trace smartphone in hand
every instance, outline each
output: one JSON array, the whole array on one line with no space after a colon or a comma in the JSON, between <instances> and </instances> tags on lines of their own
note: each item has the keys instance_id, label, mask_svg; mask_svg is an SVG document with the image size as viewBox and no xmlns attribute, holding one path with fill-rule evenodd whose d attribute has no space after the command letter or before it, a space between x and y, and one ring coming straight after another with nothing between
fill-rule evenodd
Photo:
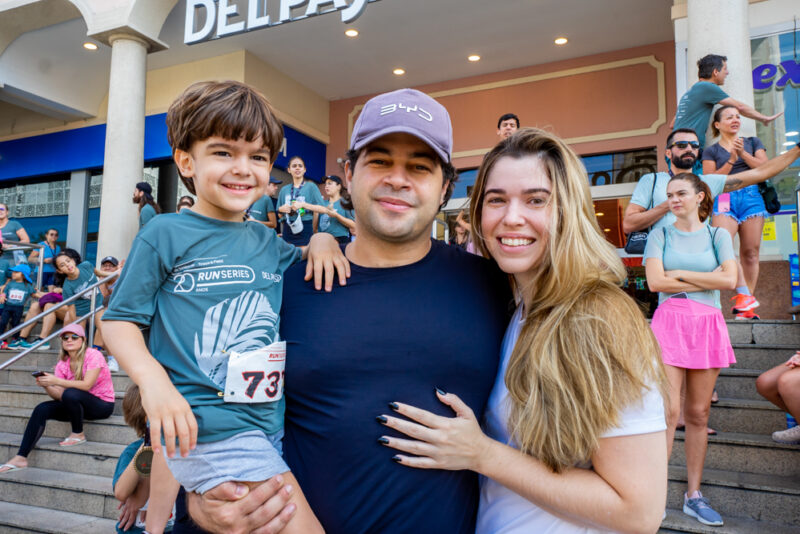
<instances>
[{"instance_id":1,"label":"smartphone in hand","mask_svg":"<svg viewBox=\"0 0 800 534\"><path fill-rule=\"evenodd\" d=\"M45 375L47 373L44 371L38 371L31 373L31 375L36 378L40 377Z\"/></svg>"}]
</instances>

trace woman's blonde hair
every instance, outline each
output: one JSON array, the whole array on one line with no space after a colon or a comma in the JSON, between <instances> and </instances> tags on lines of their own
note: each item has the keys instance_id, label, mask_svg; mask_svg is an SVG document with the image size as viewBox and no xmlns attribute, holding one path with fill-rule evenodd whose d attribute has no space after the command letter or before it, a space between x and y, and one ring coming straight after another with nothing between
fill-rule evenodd
<instances>
[{"instance_id":1,"label":"woman's blonde hair","mask_svg":"<svg viewBox=\"0 0 800 534\"><path fill-rule=\"evenodd\" d=\"M77 368L74 372L75 380L83 380L83 366L85 358L85 354L87 347L87 342L86 338L81 338L82 342L81 346L76 355L76 359L73 361L77 364ZM63 346L63 340L60 355L60 361L69 361L70 357ZM70 362L70 366L72 369L72 362Z\"/></svg>"},{"instance_id":2,"label":"woman's blonde hair","mask_svg":"<svg viewBox=\"0 0 800 534\"><path fill-rule=\"evenodd\" d=\"M476 245L485 256L490 257L482 231L482 210L488 177L497 161L503 158L538 157L551 180L549 241L542 258L534 267L531 286L516 288L526 302L525 321L509 361L505 379L511 403L509 427L516 442L522 451L539 459L556 473L591 458L603 434L620 423L620 413L628 405L641 399L643 387L656 387L666 399L666 382L658 344L638 306L619 287L626 276L622 261L597 224L585 169L577 156L560 138L542 130L525 128L503 141L486 155L479 170L471 200L471 217Z\"/></svg>"}]
</instances>

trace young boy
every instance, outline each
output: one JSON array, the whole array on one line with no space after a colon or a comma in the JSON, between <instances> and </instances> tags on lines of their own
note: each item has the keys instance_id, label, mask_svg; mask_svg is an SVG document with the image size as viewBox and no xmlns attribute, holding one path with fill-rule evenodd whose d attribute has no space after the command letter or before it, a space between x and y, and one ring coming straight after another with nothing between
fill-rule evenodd
<instances>
[{"instance_id":1,"label":"young boy","mask_svg":"<svg viewBox=\"0 0 800 534\"><path fill-rule=\"evenodd\" d=\"M245 84L230 81L193 83L170 107L167 114L168 137L181 178L197 201L193 208L155 218L138 233L103 320L108 345L132 380L139 385L155 452L160 453L162 430L170 470L187 491L202 493L228 480L259 483L281 473L297 489L297 484L281 456L284 405L282 394L285 343L278 340L283 272L307 252L287 244L265 225L242 219L246 209L263 194L282 141L282 128L265 97ZM292 496L298 510L286 532L323 532L300 490ZM341 254L335 240L320 236L315 243L331 255ZM137 325L150 325L149 351ZM175 456L175 437L179 439L180 455Z\"/></svg>"},{"instance_id":2,"label":"young boy","mask_svg":"<svg viewBox=\"0 0 800 534\"><path fill-rule=\"evenodd\" d=\"M12 329L19 324L23 313L24 307L28 299L35 291L31 277L31 272L29 266L25 264L21 264L10 268L11 278L2 288L2 293L0 293L0 303L4 305L0 318L0 332L5 332L8 324L8 329ZM3 341L0 345L0 349L8 349L8 341ZM20 337L19 332L12 337L11 342L17 341Z\"/></svg>"}]
</instances>

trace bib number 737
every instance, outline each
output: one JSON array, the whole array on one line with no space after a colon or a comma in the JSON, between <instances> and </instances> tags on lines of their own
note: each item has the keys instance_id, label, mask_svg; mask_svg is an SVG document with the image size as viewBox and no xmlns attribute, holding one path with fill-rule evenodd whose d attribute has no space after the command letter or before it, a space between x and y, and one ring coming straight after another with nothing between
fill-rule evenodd
<instances>
[{"instance_id":1,"label":"bib number 737","mask_svg":"<svg viewBox=\"0 0 800 534\"><path fill-rule=\"evenodd\" d=\"M228 365L224 397L225 402L238 403L260 403L277 401L282 397L284 382L286 345L282 340L262 348L241 353L231 352Z\"/></svg>"}]
</instances>

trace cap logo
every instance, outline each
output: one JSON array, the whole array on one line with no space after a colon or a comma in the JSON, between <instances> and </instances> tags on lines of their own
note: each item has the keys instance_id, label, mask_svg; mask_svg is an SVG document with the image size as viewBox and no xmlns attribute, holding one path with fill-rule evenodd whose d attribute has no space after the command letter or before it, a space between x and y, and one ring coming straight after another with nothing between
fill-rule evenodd
<instances>
[{"instance_id":1,"label":"cap logo","mask_svg":"<svg viewBox=\"0 0 800 534\"><path fill-rule=\"evenodd\" d=\"M433 117L431 113L415 105L412 107L400 103L396 104L391 104L385 105L380 108L380 115L383 116L391 114L399 110L404 110L408 113L418 112L417 116L429 122L433 122Z\"/></svg>"}]
</instances>

